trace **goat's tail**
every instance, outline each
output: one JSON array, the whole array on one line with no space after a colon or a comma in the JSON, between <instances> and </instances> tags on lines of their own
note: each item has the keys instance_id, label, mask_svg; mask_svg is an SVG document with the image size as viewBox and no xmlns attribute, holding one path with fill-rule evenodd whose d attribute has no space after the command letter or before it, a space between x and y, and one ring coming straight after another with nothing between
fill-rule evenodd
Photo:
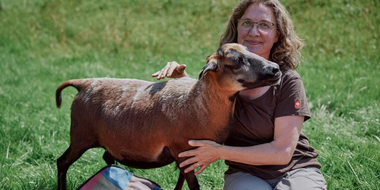
<instances>
[{"instance_id":1,"label":"goat's tail","mask_svg":"<svg viewBox=\"0 0 380 190\"><path fill-rule=\"evenodd\" d=\"M57 88L56 93L56 105L59 109L61 106L62 100L61 95L61 91L67 87L70 86L75 87L79 92L82 86L80 81L82 80L70 80L68 81L67 81L63 83Z\"/></svg>"}]
</instances>

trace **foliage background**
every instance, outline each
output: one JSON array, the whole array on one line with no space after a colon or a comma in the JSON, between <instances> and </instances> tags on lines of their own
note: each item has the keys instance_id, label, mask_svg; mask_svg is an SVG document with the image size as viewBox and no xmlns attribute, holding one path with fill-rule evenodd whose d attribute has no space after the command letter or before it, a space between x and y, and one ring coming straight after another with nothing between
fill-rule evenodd
<instances>
[{"instance_id":1,"label":"foliage background","mask_svg":"<svg viewBox=\"0 0 380 190\"><path fill-rule=\"evenodd\" d=\"M70 104L77 91L70 88L63 92L63 106L59 111L55 106L54 92L57 86L68 79L94 77L136 78L153 81L150 74L160 69L169 61L174 60L188 65L188 73L194 77L205 63L205 58L218 48L218 40L233 7L237 4L239 0L202 0L196 1L174 0L94 0L90 1L78 0L0 0L0 170L0 189L56 189L56 169L55 160L65 151L69 144L69 114ZM305 123L303 130L319 153L319 160L323 165L322 170L328 183L328 189L377 189L380 185L380 166L379 91L380 55L379 50L380 2L376 0L281 0L290 13L299 36L305 40L302 63L298 70L303 79L312 113L312 119ZM85 153L70 169L68 175L68 185L72 190L105 165L101 158L103 150L94 149ZM162 168L147 170L129 169L134 173L154 180L166 189L173 189L177 180L178 171L173 164ZM199 176L202 189L223 189L223 172L227 167L220 161L213 164Z\"/></svg>"}]
</instances>

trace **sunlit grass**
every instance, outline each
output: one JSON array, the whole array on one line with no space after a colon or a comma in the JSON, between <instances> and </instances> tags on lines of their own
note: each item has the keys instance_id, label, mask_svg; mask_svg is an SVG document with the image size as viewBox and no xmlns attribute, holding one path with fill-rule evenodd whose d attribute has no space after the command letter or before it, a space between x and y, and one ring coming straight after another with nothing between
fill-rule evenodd
<instances>
[{"instance_id":1,"label":"sunlit grass","mask_svg":"<svg viewBox=\"0 0 380 190\"><path fill-rule=\"evenodd\" d=\"M205 58L217 49L219 37L231 10L238 1L218 0L195 1L147 0L105 1L43 0L39 1L23 0L5 0L0 2L0 183L0 189L54 189L57 185L55 160L65 151L69 144L70 104L76 91L70 87L64 91L62 108L58 110L55 106L54 92L57 86L68 79L76 78L97 77L136 78L154 81L150 74L160 69L169 61L177 61L188 65L188 73L194 78L205 62ZM304 40L303 59L298 71L302 76L312 113L312 119L306 122L303 130L319 153L319 160L323 166L322 170L328 183L328 189L377 189L380 184L380 152L379 105L380 96L379 77L380 69L379 38L380 14L378 10L380 6L377 0L345 0L329 1L319 0L307 1L285 0L281 2L289 9L297 31ZM68 175L68 186L73 190L105 165L101 157L104 150L94 149L85 153L70 169ZM162 185L166 189L173 189L178 177L178 172L173 164L162 168L147 170L129 169L136 174L151 179ZM198 177L203 189L223 189L223 173L227 167L220 161L213 164Z\"/></svg>"}]
</instances>

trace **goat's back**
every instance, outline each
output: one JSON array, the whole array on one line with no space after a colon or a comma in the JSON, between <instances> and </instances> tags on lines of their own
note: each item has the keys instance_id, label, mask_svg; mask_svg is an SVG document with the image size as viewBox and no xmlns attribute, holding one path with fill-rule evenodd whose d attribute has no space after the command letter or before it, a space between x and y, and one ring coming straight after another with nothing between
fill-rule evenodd
<instances>
[{"instance_id":1,"label":"goat's back","mask_svg":"<svg viewBox=\"0 0 380 190\"><path fill-rule=\"evenodd\" d=\"M178 131L172 127L178 127L181 125L201 125L195 121L202 117L203 105L194 99L197 98L195 86L198 80L187 78L184 78L155 83L141 80L131 79L114 79L106 78L77 80L76 82L72 82L77 89L80 89L73 102L72 107L72 117L81 117L80 121L86 119L86 123L91 123L91 126L102 125L92 130L98 130L104 126L109 130L119 130L125 127L129 127L127 131L140 132L146 137L153 126L156 132L161 130L171 136L170 131L175 135Z\"/></svg>"},{"instance_id":2,"label":"goat's back","mask_svg":"<svg viewBox=\"0 0 380 190\"><path fill-rule=\"evenodd\" d=\"M89 109L88 111L105 118L109 118L126 120L134 115L142 115L145 117L155 117L156 114L161 113L169 118L175 117L173 113L177 113L186 108L187 104L191 104L192 98L191 92L197 80L189 78L184 78L157 83L134 79L119 79L101 78L99 79L83 79L80 83L81 88L78 93L73 103L73 108L80 105L80 109Z\"/></svg>"}]
</instances>

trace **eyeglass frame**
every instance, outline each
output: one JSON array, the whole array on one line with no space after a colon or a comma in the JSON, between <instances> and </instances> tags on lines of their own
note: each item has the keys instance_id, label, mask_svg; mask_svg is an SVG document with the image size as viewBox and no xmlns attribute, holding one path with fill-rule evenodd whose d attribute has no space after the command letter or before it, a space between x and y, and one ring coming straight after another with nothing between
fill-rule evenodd
<instances>
[{"instance_id":1,"label":"eyeglass frame","mask_svg":"<svg viewBox=\"0 0 380 190\"><path fill-rule=\"evenodd\" d=\"M253 21L249 19L238 19L236 23L237 27L238 30L239 28L239 22L243 20L252 22L253 24L249 29L245 30L242 31L248 31L252 30L252 29L256 24L259 30L269 31L267 30L272 30L274 26L275 27L277 25L272 22L265 20L260 21L256 22ZM268 26L272 27L267 29L260 28L260 27L259 23L263 23L263 22L271 25Z\"/></svg>"}]
</instances>

